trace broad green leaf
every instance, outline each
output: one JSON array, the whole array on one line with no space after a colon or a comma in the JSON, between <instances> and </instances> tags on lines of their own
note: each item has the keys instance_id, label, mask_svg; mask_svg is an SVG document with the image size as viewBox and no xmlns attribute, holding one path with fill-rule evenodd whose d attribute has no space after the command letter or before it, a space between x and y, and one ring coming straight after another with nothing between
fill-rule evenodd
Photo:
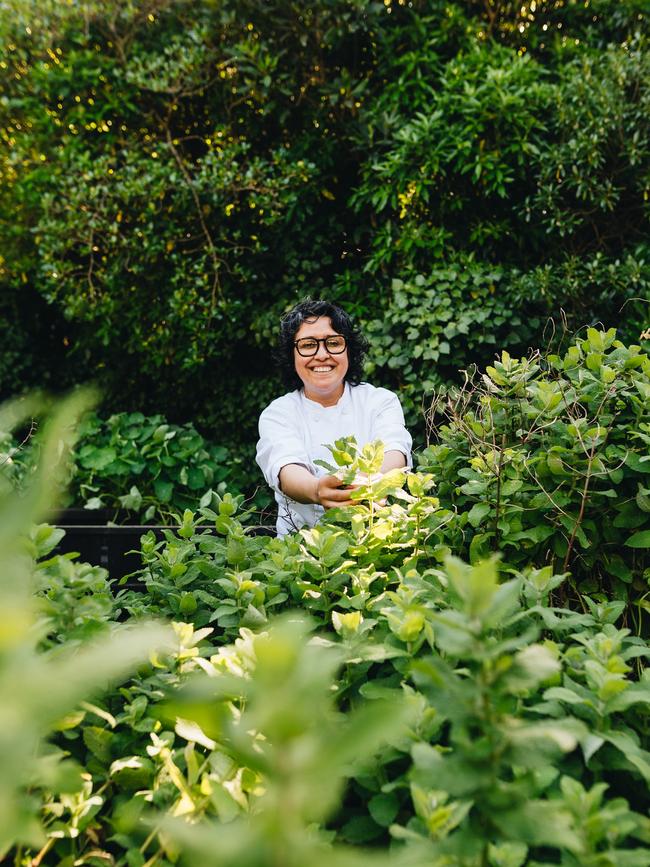
<instances>
[{"instance_id":1,"label":"broad green leaf","mask_svg":"<svg viewBox=\"0 0 650 867\"><path fill-rule=\"evenodd\" d=\"M110 730L95 726L85 726L83 729L83 739L86 746L93 754L96 758L105 763L109 761L111 756L111 744L114 739L114 735Z\"/></svg>"},{"instance_id":2,"label":"broad green leaf","mask_svg":"<svg viewBox=\"0 0 650 867\"><path fill-rule=\"evenodd\" d=\"M139 510L142 504L142 495L137 487L135 485L130 488L129 493L118 498L122 508L129 510L135 511Z\"/></svg>"},{"instance_id":3,"label":"broad green leaf","mask_svg":"<svg viewBox=\"0 0 650 867\"><path fill-rule=\"evenodd\" d=\"M478 527L489 514L491 509L490 505L487 503L476 503L471 509L468 515L469 523L474 527Z\"/></svg>"},{"instance_id":4,"label":"broad green leaf","mask_svg":"<svg viewBox=\"0 0 650 867\"><path fill-rule=\"evenodd\" d=\"M399 810L399 801L397 797L394 793L381 793L372 797L368 803L368 809L374 821L379 825L388 828L395 819Z\"/></svg>"},{"instance_id":5,"label":"broad green leaf","mask_svg":"<svg viewBox=\"0 0 650 867\"><path fill-rule=\"evenodd\" d=\"M497 845L491 843L488 848L488 856L490 867L521 867L525 864L528 853L528 848L525 844L510 842L505 842Z\"/></svg>"},{"instance_id":6,"label":"broad green leaf","mask_svg":"<svg viewBox=\"0 0 650 867\"><path fill-rule=\"evenodd\" d=\"M549 648L541 644L531 644L519 651L514 658L514 676L518 684L528 687L533 687L545 680L547 680L561 670L561 665L559 661Z\"/></svg>"},{"instance_id":7,"label":"broad green leaf","mask_svg":"<svg viewBox=\"0 0 650 867\"><path fill-rule=\"evenodd\" d=\"M556 700L571 704L584 704L584 698L579 695L571 689L564 687L552 687L544 692L544 698L547 700Z\"/></svg>"},{"instance_id":8,"label":"broad green leaf","mask_svg":"<svg viewBox=\"0 0 650 867\"><path fill-rule=\"evenodd\" d=\"M496 564L494 560L484 560L474 565L469 566L456 558L451 557L446 560L445 566L450 582L456 592L465 603L467 612L471 617L479 617L487 611L498 588Z\"/></svg>"},{"instance_id":9,"label":"broad green leaf","mask_svg":"<svg viewBox=\"0 0 650 867\"><path fill-rule=\"evenodd\" d=\"M197 743L209 750L214 750L217 745L213 739L207 736L196 721L177 718L175 725L175 730L178 735L188 741Z\"/></svg>"},{"instance_id":10,"label":"broad green leaf","mask_svg":"<svg viewBox=\"0 0 650 867\"><path fill-rule=\"evenodd\" d=\"M537 800L530 800L517 808L501 811L495 811L491 818L504 835L509 838L532 844L566 848L574 852L580 852L582 848L582 840L576 830L571 817L561 801L556 802Z\"/></svg>"},{"instance_id":11,"label":"broad green leaf","mask_svg":"<svg viewBox=\"0 0 650 867\"><path fill-rule=\"evenodd\" d=\"M158 479L154 483L154 491L157 498L161 503L167 503L171 501L174 487L173 482L164 480Z\"/></svg>"},{"instance_id":12,"label":"broad green leaf","mask_svg":"<svg viewBox=\"0 0 650 867\"><path fill-rule=\"evenodd\" d=\"M650 530L644 530L634 534L627 539L625 543L628 547L639 548L650 548Z\"/></svg>"},{"instance_id":13,"label":"broad green leaf","mask_svg":"<svg viewBox=\"0 0 650 867\"><path fill-rule=\"evenodd\" d=\"M370 842L378 838L383 832L382 827L375 822L370 817L363 815L358 815L351 818L343 825L339 833L342 839L349 843L357 845Z\"/></svg>"},{"instance_id":14,"label":"broad green leaf","mask_svg":"<svg viewBox=\"0 0 650 867\"><path fill-rule=\"evenodd\" d=\"M640 747L637 741L632 735L622 731L610 731L606 733L602 733L602 737L608 742L618 749L625 757L639 772L643 777L647 783L650 783L650 753Z\"/></svg>"},{"instance_id":15,"label":"broad green leaf","mask_svg":"<svg viewBox=\"0 0 650 867\"><path fill-rule=\"evenodd\" d=\"M102 448L95 448L88 452L80 459L80 463L85 467L92 470L99 471L103 470L116 460L117 456L115 449L107 446Z\"/></svg>"}]
</instances>

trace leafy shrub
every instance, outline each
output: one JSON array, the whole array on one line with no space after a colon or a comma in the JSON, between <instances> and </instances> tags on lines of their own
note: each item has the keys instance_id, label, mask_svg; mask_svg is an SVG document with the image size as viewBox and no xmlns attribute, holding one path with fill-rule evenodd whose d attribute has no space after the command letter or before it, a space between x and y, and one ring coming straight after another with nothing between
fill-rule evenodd
<instances>
[{"instance_id":1,"label":"leafy shrub","mask_svg":"<svg viewBox=\"0 0 650 867\"><path fill-rule=\"evenodd\" d=\"M40 446L40 462L22 496L18 498L13 488L0 489L0 701L2 724L0 743L0 857L3 861L14 844L19 844L15 860L21 860L22 844L42 850L43 858L50 847L34 793L44 787L61 791L71 804L82 782L80 766L70 760L68 752L47 743L47 735L62 728L61 720L84 700L92 699L134 670L155 647L164 647L164 630L142 623L137 631L108 622L113 608L109 601L103 576L86 565L66 571L60 559L58 574L53 562L43 564L38 581L33 580L34 557L45 555L57 538L49 527L30 533L30 526L44 516L56 496L62 470L61 461L71 443L70 430L88 401L76 396L50 415ZM88 631L80 630L68 606L80 583L85 583L84 595L87 606L80 619L106 622L106 634L91 643ZM37 401L15 403L0 409L0 429L10 431L26 421L37 407ZM49 597L33 598L35 588ZM42 579L48 569L54 585ZM46 636L50 626L54 633L51 643Z\"/></svg>"},{"instance_id":2,"label":"leafy shrub","mask_svg":"<svg viewBox=\"0 0 650 867\"><path fill-rule=\"evenodd\" d=\"M117 2L85 4L84 10L12 0L13 13L0 26L0 54L10 77L3 81L0 127L9 154L0 158L2 212L0 227L3 243L0 278L7 295L16 301L33 289L57 315L56 356L66 356L60 372L77 381L91 375L101 382L107 408L159 411L185 419L198 416L219 421L227 397L228 417L239 410L238 393L251 379L268 380L267 357L251 349L257 344L250 325L259 310L278 300L327 287L332 263L339 259L340 236L337 213L347 178L334 178L338 146L327 134L347 121L355 108L357 83L343 96L350 67L365 67L365 59L348 41L347 25L358 26L359 43L369 42L367 16L357 4L342 0L324 8L319 27L306 29L300 12L282 4L271 7L154 2L137 9ZM332 61L324 88L315 87L313 57L323 49ZM1 376L6 394L24 389L25 375L18 381ZM220 442L233 430L226 421L215 433ZM24 339L10 343L30 347L36 355L38 344ZM308 154L313 144L319 151L318 166ZM261 409L259 395L252 416ZM384 11L371 9L373 20Z\"/></svg>"},{"instance_id":3,"label":"leafy shrub","mask_svg":"<svg viewBox=\"0 0 650 867\"><path fill-rule=\"evenodd\" d=\"M181 376L196 372L216 357L224 359L230 355L239 328L233 329L227 301L233 294L233 281L252 281L251 262L264 255L258 235L268 235L267 244L286 227L286 212L296 207L298 192L312 180L313 164L291 158L283 148L266 159L249 154L250 146L233 138L227 129L215 128L206 133L207 149L201 158L186 166L169 129L167 139L148 143L145 149L122 148L119 156L72 152L51 192L45 194L43 216L37 228L41 261L37 282L48 303L61 308L67 318L82 324L98 344L98 352L119 342L123 354L119 367L136 362L141 376L154 379L163 368L173 367ZM85 282L79 280L79 262L90 256ZM196 251L196 236L203 240ZM163 280L167 291L159 291Z\"/></svg>"},{"instance_id":4,"label":"leafy shrub","mask_svg":"<svg viewBox=\"0 0 650 867\"><path fill-rule=\"evenodd\" d=\"M212 490L223 493L227 487L239 496L242 491L251 487L242 457L235 457L226 449L208 441L198 433L192 424L179 425L169 424L162 415L145 416L141 413L118 413L106 419L89 411L78 426L78 439L71 452L63 501L66 506L113 511L115 518L138 518L146 523L174 520L187 507L197 508L203 496L209 501ZM38 448L32 448L37 419L33 421L21 444L8 432L0 433L0 481L20 489L34 472L38 459ZM250 507L263 509L269 500L268 494L258 489L249 498Z\"/></svg>"},{"instance_id":5,"label":"leafy shrub","mask_svg":"<svg viewBox=\"0 0 650 867\"><path fill-rule=\"evenodd\" d=\"M216 863L235 864L256 846L262 852L253 863L268 864L288 833L300 854L303 817L325 817L341 773L349 778L343 809L328 822L337 840L355 844L396 838L409 864L499 864L505 856L532 863L550 851L563 858L628 856L644 865L650 856L636 845L649 840L647 821L617 794L624 777L626 793L640 809L650 774L643 724L636 708L648 700L648 681L635 682L633 664L649 652L643 641L614 626L624 604L593 604L588 614L553 606L550 596L565 579L548 568L519 570L489 562L470 567L446 557L447 543L457 538L457 520L428 493L431 476L409 475L410 494L394 474L358 490L358 505L329 513L325 523L281 540L250 536L240 524L232 500L216 498L199 519L187 512L181 530L159 543L147 535L142 542L148 593L121 593L116 602L133 613L181 614L192 622L175 626L179 647L100 706L89 709L66 734L66 746L92 773L94 782L86 797L110 781L117 791L137 791L134 818L149 797L159 809L203 823L201 829L166 823L165 830L182 846L182 860L225 846ZM305 648L271 627L270 613L284 609L294 612L308 611L319 634ZM111 852L136 848L164 859L174 850L167 838L146 837L133 818L128 830L104 845ZM333 453L348 474L371 473L382 461L382 448L367 447L356 458L349 442ZM318 693L336 672L334 692L341 717L332 729ZM117 797L94 816L92 839L103 839L121 800ZM313 756L331 763L325 798L313 790L323 773ZM395 724L389 744L376 753L377 738L388 734L379 721L389 713ZM52 843L58 857L70 849L65 837ZM608 816L620 816L621 823L605 831ZM301 796L289 802L287 790L295 785ZM399 706L408 714L399 721L390 709Z\"/></svg>"},{"instance_id":6,"label":"leafy shrub","mask_svg":"<svg viewBox=\"0 0 650 867\"><path fill-rule=\"evenodd\" d=\"M149 533L142 538L144 591L122 591L107 605L105 576L54 557L40 562L41 640L63 652L85 635L112 629L112 618L175 617L174 642L103 699L85 703L59 722L52 744L83 768L82 782L68 786L38 777L31 808L39 804L47 836L38 854L30 841L20 854L53 864L70 857L140 864L257 864L422 865L577 864L597 860L644 865L650 863L650 826L643 815L650 772L650 754L643 710L650 692L641 664L649 653L646 642L618 624L626 603L582 595L578 611L556 604L568 577L508 555L467 565L448 555L465 545L466 513L446 507L433 493L433 475L396 471L376 479L384 454L380 442L357 451L350 439L335 443L331 456L345 479L366 480L354 493L355 505L328 512L320 525L280 539L252 535L240 522L234 497L214 494L197 515L186 509L180 528L158 541ZM601 339L601 368L616 364L642 378L647 359L614 343L613 334L589 334L589 351ZM48 556L58 534L41 526L27 545L32 557ZM629 384L617 392L620 415L635 408ZM601 377L584 384L595 402ZM282 625L271 622L274 611L289 615ZM358 846L372 841L376 850L366 854Z\"/></svg>"},{"instance_id":7,"label":"leafy shrub","mask_svg":"<svg viewBox=\"0 0 650 867\"><path fill-rule=\"evenodd\" d=\"M423 401L433 391L456 377L458 369L488 362L499 346L517 346L524 352L539 329L542 319L539 307L535 308L517 286L508 285L508 276L500 266L487 267L470 257L461 257L455 262L433 266L424 274L418 274L407 280L394 279L380 316L370 321L365 329L370 343L368 371L371 376L385 382L398 391L411 427L422 427Z\"/></svg>"},{"instance_id":8,"label":"leafy shrub","mask_svg":"<svg viewBox=\"0 0 650 867\"><path fill-rule=\"evenodd\" d=\"M392 216L375 236L369 268L374 271L389 262L421 267L433 255L443 257L450 242L456 250L474 242L480 248L491 248L510 235L513 227L508 219L495 219L495 206L509 195L517 202L527 185L530 162L537 149L535 142L544 125L544 108L548 97L542 70L532 58L492 44L476 45L445 63L422 70L419 89L428 91L428 105L409 115L409 102L400 110L401 88L389 88L378 105L372 105L367 120L373 130L387 123L378 106L395 112L377 150L364 165L361 183L350 199L358 209L367 202L377 213Z\"/></svg>"},{"instance_id":9,"label":"leafy shrub","mask_svg":"<svg viewBox=\"0 0 650 867\"><path fill-rule=\"evenodd\" d=\"M494 342L493 322L501 327L497 342L513 354L549 339L541 334L549 318L563 317L570 331L586 325L619 327L622 338L633 343L647 326L649 285L647 234L648 109L647 18L642 14L626 36L604 50L593 50L581 14L570 5L535 10L499 2L485 23L475 19L459 28L460 9L448 7L430 13L426 26L401 31L400 51L382 54L378 61L385 84L362 110L369 131L360 136L361 176L349 199L361 222L369 210L373 215L369 228L357 230L358 246L367 254L356 272L351 267L337 282L342 298L364 291L356 303L379 346L376 355L391 367L372 367L380 381L409 383L420 365L412 360L413 351L437 353L438 308L451 302L450 323L474 315L478 327L472 330L473 361L484 364ZM425 365L423 380L454 381L457 366L466 365L466 338L459 336L448 360L444 352L436 365ZM480 291L473 307L467 299L465 270L481 283L498 285L493 298ZM412 302L397 310L391 280L396 278L411 288ZM600 28L605 4L594 10L594 29ZM428 345L427 310L432 308L432 346ZM606 18L621 23L619 7ZM486 36L498 34L504 45L497 46ZM397 35L383 37L395 49ZM436 282L442 283L441 299L436 298ZM450 283L442 271L457 275ZM408 315L416 320L409 332Z\"/></svg>"},{"instance_id":10,"label":"leafy shrub","mask_svg":"<svg viewBox=\"0 0 650 867\"><path fill-rule=\"evenodd\" d=\"M590 54L576 59L565 67L554 90L550 115L550 136L535 152L533 162L537 178L536 189L525 205L532 228L542 228L550 238L570 239L576 250L620 251L624 245L632 248L638 243L644 243L646 236L643 226L647 217L647 203L642 191L650 158L650 148L648 144L650 96L650 62L645 39L638 34L621 46L610 46L607 51ZM616 232L609 236L612 221L616 226Z\"/></svg>"},{"instance_id":11,"label":"leafy shrub","mask_svg":"<svg viewBox=\"0 0 650 867\"><path fill-rule=\"evenodd\" d=\"M86 508L120 508L141 515L145 521L166 516L197 504L201 496L209 489L224 491L233 474L227 449L206 442L191 424L171 426L161 415L146 417L141 413L120 413L103 420L94 413L84 417L79 430L79 442L73 456L74 466L69 488L69 503L84 503Z\"/></svg>"},{"instance_id":12,"label":"leafy shrub","mask_svg":"<svg viewBox=\"0 0 650 867\"><path fill-rule=\"evenodd\" d=\"M15 439L9 431L0 431L0 488L5 496L8 491L14 491L20 488L28 471L29 462L21 447L17 444Z\"/></svg>"},{"instance_id":13,"label":"leafy shrub","mask_svg":"<svg viewBox=\"0 0 650 867\"><path fill-rule=\"evenodd\" d=\"M106 570L98 566L77 561L77 554L50 555L65 535L64 530L45 524L32 526L27 542L27 549L36 563L32 578L32 584L37 611L47 622L47 636L41 642L41 647L52 647L59 643L78 642L92 638L102 633L109 622L114 621L119 613L111 587L111 581Z\"/></svg>"},{"instance_id":14,"label":"leafy shrub","mask_svg":"<svg viewBox=\"0 0 650 867\"><path fill-rule=\"evenodd\" d=\"M434 475L441 503L457 512L465 527L462 550L475 562L495 550L502 551L508 563L550 565L559 571L571 570L571 586L580 593L628 599L645 610L649 562L650 522L648 439L648 412L650 405L650 361L637 345L627 347L616 339L614 329L604 332L591 329L562 355L513 359L505 351L483 377L449 399L441 409L447 421L440 426L433 412L430 420L439 441L420 456L420 468Z\"/></svg>"},{"instance_id":15,"label":"leafy shrub","mask_svg":"<svg viewBox=\"0 0 650 867\"><path fill-rule=\"evenodd\" d=\"M439 269L483 275L502 273L491 310L502 319L499 334L513 354L529 342L540 345L539 326L562 307L572 328L624 320L624 339L636 340L647 321L647 297L648 20L642 0L596 0L585 4L447 3L361 3L357 0L314 0L306 10L283 2L146 0L144 6L112 0L79 4L6 0L11 11L0 21L0 59L6 72L0 85L0 285L0 340L7 356L0 360L0 390L8 396L40 381L66 386L91 376L102 386L105 411L163 412L173 421L191 420L215 441L242 451L251 467L256 417L280 385L269 370L269 337L280 313L304 294L331 294L350 307L377 338L403 330L395 321L391 279L410 285L422 274L422 306L430 301ZM414 373L398 352L392 366L375 365L377 384L408 380ZM461 321L480 308L466 303L466 284L460 276L448 289ZM490 327L483 347L478 327L471 349L482 363L495 347ZM456 379L453 359L444 375Z\"/></svg>"}]
</instances>

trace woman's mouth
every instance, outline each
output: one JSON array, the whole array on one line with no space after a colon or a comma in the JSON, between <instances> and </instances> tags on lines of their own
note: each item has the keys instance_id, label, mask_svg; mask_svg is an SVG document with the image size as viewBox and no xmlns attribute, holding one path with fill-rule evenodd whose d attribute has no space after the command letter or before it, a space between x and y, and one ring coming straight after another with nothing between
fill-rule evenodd
<instances>
[{"instance_id":1,"label":"woman's mouth","mask_svg":"<svg viewBox=\"0 0 650 867\"><path fill-rule=\"evenodd\" d=\"M314 367L310 368L312 372L317 373L327 373L331 372L334 368L334 366L323 365L323 366Z\"/></svg>"}]
</instances>

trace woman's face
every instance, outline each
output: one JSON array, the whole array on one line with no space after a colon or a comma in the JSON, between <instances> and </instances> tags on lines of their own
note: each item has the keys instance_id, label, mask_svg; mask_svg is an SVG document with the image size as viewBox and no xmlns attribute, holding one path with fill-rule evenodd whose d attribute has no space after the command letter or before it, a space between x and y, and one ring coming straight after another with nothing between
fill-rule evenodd
<instances>
[{"instance_id":1,"label":"woman's face","mask_svg":"<svg viewBox=\"0 0 650 867\"><path fill-rule=\"evenodd\" d=\"M326 348L324 342L320 342L315 356L302 357L294 346L294 361L296 373L303 383L305 396L325 406L330 406L337 403L344 391L344 380L349 364L347 347L342 354L330 354ZM308 337L321 339L339 334L333 329L330 318L325 316L303 322L294 335L294 341Z\"/></svg>"}]
</instances>

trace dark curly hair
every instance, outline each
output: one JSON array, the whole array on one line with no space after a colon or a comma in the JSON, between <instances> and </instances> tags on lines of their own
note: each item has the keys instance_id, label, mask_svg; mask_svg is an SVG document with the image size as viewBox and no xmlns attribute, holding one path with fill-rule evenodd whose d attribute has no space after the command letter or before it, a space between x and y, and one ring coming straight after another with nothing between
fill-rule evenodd
<instances>
[{"instance_id":1,"label":"dark curly hair","mask_svg":"<svg viewBox=\"0 0 650 867\"><path fill-rule=\"evenodd\" d=\"M361 382L363 373L363 360L368 347L367 342L348 314L339 305L323 300L314 300L308 298L300 302L291 310L282 316L280 323L280 336L277 356L284 385L290 390L301 389L303 385L295 370L294 357L294 345L295 335L302 323L321 317L328 317L334 330L346 338L348 357L348 369L344 380L354 386Z\"/></svg>"}]
</instances>

